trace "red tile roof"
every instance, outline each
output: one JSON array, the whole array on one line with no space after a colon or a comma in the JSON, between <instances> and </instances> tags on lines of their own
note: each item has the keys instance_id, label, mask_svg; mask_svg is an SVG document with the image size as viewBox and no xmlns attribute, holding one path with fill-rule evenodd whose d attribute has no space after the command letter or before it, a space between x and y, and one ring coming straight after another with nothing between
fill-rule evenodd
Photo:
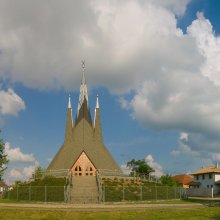
<instances>
[{"instance_id":1,"label":"red tile roof","mask_svg":"<svg viewBox=\"0 0 220 220\"><path fill-rule=\"evenodd\" d=\"M183 184L187 184L193 180L193 178L189 175L185 174L182 174L178 175L174 176L174 177L177 181L179 183Z\"/></svg>"}]
</instances>

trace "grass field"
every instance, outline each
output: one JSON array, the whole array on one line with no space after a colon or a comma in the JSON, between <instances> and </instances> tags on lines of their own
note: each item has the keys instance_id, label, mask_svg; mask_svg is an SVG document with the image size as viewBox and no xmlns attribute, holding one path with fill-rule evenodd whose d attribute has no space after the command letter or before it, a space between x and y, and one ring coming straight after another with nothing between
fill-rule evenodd
<instances>
[{"instance_id":1,"label":"grass field","mask_svg":"<svg viewBox=\"0 0 220 220\"><path fill-rule=\"evenodd\" d=\"M161 209L163 208L157 209L133 210L123 211L89 211L60 210L47 210L25 209L4 208L0 208L0 220L9 220L13 219L18 220L47 220L45 219L52 220L61 220L59 219L68 220L111 220L118 219L122 220L131 219L137 220L148 219L152 220L159 219L183 219L192 220L196 219L200 220L207 219L220 219L220 207L207 207L203 208L180 208L182 209L177 208L175 209L171 208Z\"/></svg>"}]
</instances>

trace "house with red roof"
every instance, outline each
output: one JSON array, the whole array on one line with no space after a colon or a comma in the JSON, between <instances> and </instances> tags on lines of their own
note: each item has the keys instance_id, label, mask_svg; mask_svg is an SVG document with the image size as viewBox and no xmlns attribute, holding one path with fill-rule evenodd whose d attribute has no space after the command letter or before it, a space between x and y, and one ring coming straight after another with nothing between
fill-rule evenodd
<instances>
[{"instance_id":1,"label":"house with red roof","mask_svg":"<svg viewBox=\"0 0 220 220\"><path fill-rule=\"evenodd\" d=\"M193 180L192 176L185 174L178 174L180 175L175 175L174 178L176 181L178 185L178 187L185 188L189 188L189 183L193 181Z\"/></svg>"}]
</instances>

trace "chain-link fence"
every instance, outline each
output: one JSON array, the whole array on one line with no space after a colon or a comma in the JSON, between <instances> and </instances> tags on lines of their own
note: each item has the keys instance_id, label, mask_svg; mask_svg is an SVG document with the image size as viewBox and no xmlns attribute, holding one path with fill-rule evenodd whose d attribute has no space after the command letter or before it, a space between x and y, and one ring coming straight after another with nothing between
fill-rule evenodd
<instances>
[{"instance_id":1,"label":"chain-link fence","mask_svg":"<svg viewBox=\"0 0 220 220\"><path fill-rule=\"evenodd\" d=\"M18 186L15 188L11 190L6 191L3 196L4 199L16 200L33 201L52 202L64 202L65 200L65 187L63 186L48 186L44 185L46 186Z\"/></svg>"},{"instance_id":2,"label":"chain-link fence","mask_svg":"<svg viewBox=\"0 0 220 220\"><path fill-rule=\"evenodd\" d=\"M179 199L184 198L186 194L185 193L185 189L181 188L172 187L164 186L116 186L103 186L103 193L102 191L103 198L103 202L110 202L131 201L153 201L162 200Z\"/></svg>"},{"instance_id":3,"label":"chain-link fence","mask_svg":"<svg viewBox=\"0 0 220 220\"><path fill-rule=\"evenodd\" d=\"M164 186L130 186L123 185L113 186L104 186L104 184L101 188L102 192L101 193L102 197L98 202L111 202L134 201L150 201L165 200L178 199L185 198L186 194L185 189L181 188L172 187ZM93 189L90 194L86 193L87 197L83 194L75 198L74 196L68 200L67 201L67 196L66 191L64 186L44 186L18 186L11 190L6 191L3 196L4 199L27 201L55 202L71 202L90 201L90 202L94 201L98 201L98 195L94 193L94 198L92 197ZM85 188L85 191L89 189Z\"/></svg>"}]
</instances>

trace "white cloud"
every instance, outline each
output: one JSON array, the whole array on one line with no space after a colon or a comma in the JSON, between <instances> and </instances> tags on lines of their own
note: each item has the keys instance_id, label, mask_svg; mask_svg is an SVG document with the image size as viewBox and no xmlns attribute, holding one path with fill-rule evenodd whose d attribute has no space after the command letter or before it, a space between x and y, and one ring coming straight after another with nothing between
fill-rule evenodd
<instances>
[{"instance_id":1,"label":"white cloud","mask_svg":"<svg viewBox=\"0 0 220 220\"><path fill-rule=\"evenodd\" d=\"M165 174L164 173L162 166L154 160L153 156L150 154L146 156L145 160L148 165L156 171L151 174L156 175L154 176L159 177Z\"/></svg>"},{"instance_id":2,"label":"white cloud","mask_svg":"<svg viewBox=\"0 0 220 220\"><path fill-rule=\"evenodd\" d=\"M35 158L33 154L27 154L23 153L19 147L12 148L9 142L6 142L5 145L5 153L6 153L9 160L9 162L7 165L8 168L7 168L5 173L3 177L5 181L9 184L11 184L15 182L16 181L25 181L30 179L31 178L34 171L39 165L39 163L37 159Z\"/></svg>"},{"instance_id":3,"label":"white cloud","mask_svg":"<svg viewBox=\"0 0 220 220\"><path fill-rule=\"evenodd\" d=\"M170 152L172 156L181 158L184 156L188 156L193 161L199 160L200 165L205 166L209 166L215 164L220 161L219 144L219 139L213 136L211 140L211 138L201 134L191 133L181 132L179 136L179 146L175 149Z\"/></svg>"},{"instance_id":4,"label":"white cloud","mask_svg":"<svg viewBox=\"0 0 220 220\"><path fill-rule=\"evenodd\" d=\"M132 117L144 125L153 128L163 130L175 130L187 132L188 138L184 137L186 143L181 146L181 152L206 152L217 153L218 136L220 131L220 105L219 101L220 93L220 39L216 36L210 21L198 12L197 18L187 29L187 33L183 33L181 29L177 27L177 16L183 15L189 1L162 0L134 1L102 1L98 0L84 1L44 1L12 0L1 0L0 5L0 78L9 80L11 82L20 82L26 86L34 88L51 89L58 89L62 86L66 89L77 89L80 76L80 59L86 59L89 85L94 86L106 86L110 91L125 94L132 91L131 99L121 98L122 107L131 111ZM21 110L24 106L20 105Z\"/></svg>"},{"instance_id":5,"label":"white cloud","mask_svg":"<svg viewBox=\"0 0 220 220\"><path fill-rule=\"evenodd\" d=\"M148 2L152 2L152 4L158 5L160 7L162 6L167 8L172 11L177 15L183 15L186 9L187 4L191 1L189 0L183 0L179 1L173 0L148 0Z\"/></svg>"},{"instance_id":6,"label":"white cloud","mask_svg":"<svg viewBox=\"0 0 220 220\"><path fill-rule=\"evenodd\" d=\"M36 168L36 166L35 166L29 165L31 166L27 166L22 168L13 168L8 171L6 175L5 181L9 184L11 184L15 182L16 181L26 181L30 179Z\"/></svg>"},{"instance_id":7,"label":"white cloud","mask_svg":"<svg viewBox=\"0 0 220 220\"><path fill-rule=\"evenodd\" d=\"M180 135L180 140L184 141L188 141L188 136L189 134L185 132L181 132Z\"/></svg>"},{"instance_id":8,"label":"white cloud","mask_svg":"<svg viewBox=\"0 0 220 220\"><path fill-rule=\"evenodd\" d=\"M197 15L198 19L193 21L191 25L187 28L187 33L194 38L201 54L204 56L205 60L201 67L201 73L205 76L209 78L214 84L219 86L220 84L220 64L219 66L220 60L220 37L215 35L212 25L209 20L204 17L203 13L199 12L201 13L197 13Z\"/></svg>"},{"instance_id":9,"label":"white cloud","mask_svg":"<svg viewBox=\"0 0 220 220\"><path fill-rule=\"evenodd\" d=\"M17 115L18 112L25 109L25 104L21 97L16 94L13 89L8 89L7 91L1 90L0 91L0 114L4 115L8 114L13 115Z\"/></svg>"},{"instance_id":10,"label":"white cloud","mask_svg":"<svg viewBox=\"0 0 220 220\"><path fill-rule=\"evenodd\" d=\"M121 167L122 172L127 175L129 175L131 171L132 170L128 168L126 164L122 164Z\"/></svg>"},{"instance_id":11,"label":"white cloud","mask_svg":"<svg viewBox=\"0 0 220 220\"><path fill-rule=\"evenodd\" d=\"M176 20L175 15L179 15L184 13L188 0L184 0L179 3L172 0L156 1L103 1L99 0L87 1L65 1L54 0L52 4L50 1L43 1L31 2L27 0L22 0L18 2L15 0L10 1L2 0L0 4L0 77L4 79L8 79L13 82L20 82L27 86L35 88L58 88L63 87L67 89L78 89L78 85L81 69L80 60L85 58L88 68L89 85L106 85L111 91L124 92L135 88L145 75L146 71L152 72L152 68L159 60L167 55L158 52L158 44L163 52L175 52L180 46L179 42L174 43L176 36L182 36L182 31L176 27ZM181 48L188 50L188 45ZM171 42L166 46L167 41Z\"/></svg>"},{"instance_id":12,"label":"white cloud","mask_svg":"<svg viewBox=\"0 0 220 220\"><path fill-rule=\"evenodd\" d=\"M22 174L19 170L15 169L11 169L9 173L9 177L10 177L16 180L20 180L22 178Z\"/></svg>"},{"instance_id":13,"label":"white cloud","mask_svg":"<svg viewBox=\"0 0 220 220\"><path fill-rule=\"evenodd\" d=\"M11 148L10 143L6 142L5 145L5 152L9 160L9 161L14 162L35 162L36 160L33 155L34 154L26 154L22 153L20 148L19 147L13 148Z\"/></svg>"}]
</instances>

